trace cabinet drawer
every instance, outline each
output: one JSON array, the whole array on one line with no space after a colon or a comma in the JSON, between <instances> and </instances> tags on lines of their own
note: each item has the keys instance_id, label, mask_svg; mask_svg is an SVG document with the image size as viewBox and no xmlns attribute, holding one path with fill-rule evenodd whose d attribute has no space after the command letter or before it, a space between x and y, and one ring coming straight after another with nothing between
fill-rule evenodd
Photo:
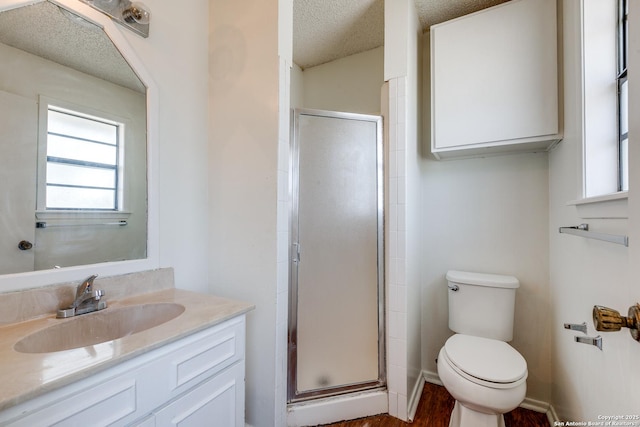
<instances>
[{"instance_id":1,"label":"cabinet drawer","mask_svg":"<svg viewBox=\"0 0 640 427\"><path fill-rule=\"evenodd\" d=\"M72 396L67 397L51 405L45 406L8 425L18 427L78 426L103 426L118 425L119 421L136 415L137 409L137 381L135 375L126 379L118 378L88 388Z\"/></svg>"},{"instance_id":2,"label":"cabinet drawer","mask_svg":"<svg viewBox=\"0 0 640 427\"><path fill-rule=\"evenodd\" d=\"M229 366L244 358L244 324L236 321L218 330L214 329L207 334L201 336L194 342L187 345L171 356L167 369L170 374L168 383L171 393L181 393L184 388L188 388L209 377L214 375Z\"/></svg>"}]
</instances>

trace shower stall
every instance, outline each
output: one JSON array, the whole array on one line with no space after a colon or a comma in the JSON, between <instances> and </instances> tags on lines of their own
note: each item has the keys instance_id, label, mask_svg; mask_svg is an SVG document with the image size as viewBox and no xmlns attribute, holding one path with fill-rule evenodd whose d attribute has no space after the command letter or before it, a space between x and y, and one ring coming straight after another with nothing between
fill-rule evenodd
<instances>
[{"instance_id":1,"label":"shower stall","mask_svg":"<svg viewBox=\"0 0 640 427\"><path fill-rule=\"evenodd\" d=\"M294 110L291 153L292 201L291 216L288 399L290 403L351 392L381 388L385 385L383 194L383 167L382 118L377 116L303 109Z\"/></svg>"}]
</instances>

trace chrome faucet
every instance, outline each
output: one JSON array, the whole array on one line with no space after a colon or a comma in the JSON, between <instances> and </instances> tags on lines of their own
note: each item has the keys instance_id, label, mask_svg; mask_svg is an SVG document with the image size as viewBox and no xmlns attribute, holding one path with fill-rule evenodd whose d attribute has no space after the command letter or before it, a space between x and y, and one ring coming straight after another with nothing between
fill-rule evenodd
<instances>
[{"instance_id":1,"label":"chrome faucet","mask_svg":"<svg viewBox=\"0 0 640 427\"><path fill-rule=\"evenodd\" d=\"M58 309L56 318L65 318L92 312L104 309L107 307L106 301L102 300L104 293L101 289L93 289L93 283L97 275L92 275L83 282L77 287L75 299L73 303L68 308Z\"/></svg>"}]
</instances>

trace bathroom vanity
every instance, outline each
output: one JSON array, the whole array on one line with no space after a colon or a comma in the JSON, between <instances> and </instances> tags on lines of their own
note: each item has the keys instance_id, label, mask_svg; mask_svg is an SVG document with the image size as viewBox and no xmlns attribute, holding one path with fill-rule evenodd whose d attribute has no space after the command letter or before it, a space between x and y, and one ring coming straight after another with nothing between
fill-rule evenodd
<instances>
[{"instance_id":1,"label":"bathroom vanity","mask_svg":"<svg viewBox=\"0 0 640 427\"><path fill-rule=\"evenodd\" d=\"M114 425L119 426L198 426L214 424L224 426L244 426L245 314L254 307L246 303L169 288L109 301L108 309L68 319L56 319L54 314L0 326L0 425L15 426L85 425L98 426ZM75 326L81 322L94 321L91 330L100 331L100 324L117 325L121 313L127 313L126 325L148 322L140 328L148 328L117 339L54 352L61 339L47 340L48 331L54 338L56 329L65 328L64 335L72 335L66 346L82 345L82 339L92 340L91 333ZM153 325L153 318L157 314L161 323ZM172 312L162 319L163 312L168 310ZM69 327L64 322L78 322ZM101 322L97 316L107 316ZM146 311L152 315L138 314Z\"/></svg>"}]
</instances>

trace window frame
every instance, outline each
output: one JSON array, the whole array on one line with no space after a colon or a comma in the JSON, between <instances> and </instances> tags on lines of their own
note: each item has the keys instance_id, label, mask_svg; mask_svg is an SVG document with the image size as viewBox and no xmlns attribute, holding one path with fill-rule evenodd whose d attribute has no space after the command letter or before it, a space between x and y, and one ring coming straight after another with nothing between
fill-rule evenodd
<instances>
[{"instance_id":1,"label":"window frame","mask_svg":"<svg viewBox=\"0 0 640 427\"><path fill-rule=\"evenodd\" d=\"M52 212L64 213L69 212L76 214L111 213L123 212L124 163L125 143L124 137L125 133L126 119L88 107L40 95L39 102L38 171L37 205L36 209L37 213ZM50 109L64 113L117 126L117 150L115 170L114 208L53 208L47 206L46 195L48 185L47 174L48 155L47 151L48 125L48 113ZM87 163L81 161L63 162L82 165Z\"/></svg>"},{"instance_id":2,"label":"window frame","mask_svg":"<svg viewBox=\"0 0 640 427\"><path fill-rule=\"evenodd\" d=\"M629 124L628 105L628 76L627 72L628 60L628 11L629 5L628 0L618 0L617 39L617 74L616 78L617 84L617 127L618 149L619 156L618 161L619 174L618 181L618 191L628 191L628 128ZM622 87L627 84L626 99L622 99L625 92ZM626 133L623 129L623 123L626 123ZM626 148L624 146L626 140Z\"/></svg>"},{"instance_id":3,"label":"window frame","mask_svg":"<svg viewBox=\"0 0 640 427\"><path fill-rule=\"evenodd\" d=\"M620 147L618 134L620 116L618 112L618 61L620 57L617 50L619 9L619 0L580 0L575 11L580 17L575 41L579 44L581 52L576 70L580 83L580 117L581 121L580 146L579 183L575 200L568 201L567 205L575 206L579 217L584 219L593 218L628 218L628 191L620 191L621 164L620 159Z\"/></svg>"}]
</instances>

